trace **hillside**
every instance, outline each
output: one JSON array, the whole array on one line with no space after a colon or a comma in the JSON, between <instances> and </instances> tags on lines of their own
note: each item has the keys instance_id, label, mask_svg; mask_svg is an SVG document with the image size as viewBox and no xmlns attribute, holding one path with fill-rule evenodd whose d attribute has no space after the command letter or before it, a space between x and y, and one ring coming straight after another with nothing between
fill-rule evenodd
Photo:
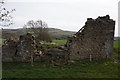
<instances>
[{"instance_id":1,"label":"hillside","mask_svg":"<svg viewBox=\"0 0 120 80\"><path fill-rule=\"evenodd\" d=\"M114 37L115 42L116 41L120 41L120 37Z\"/></svg>"},{"instance_id":2,"label":"hillside","mask_svg":"<svg viewBox=\"0 0 120 80\"><path fill-rule=\"evenodd\" d=\"M59 29L53 28L49 28L49 32L52 38L53 39L57 39L58 40L63 39L67 39L67 37L72 35L76 33L77 32L70 31L66 31ZM3 38L6 34L12 33L18 35L24 34L28 32L24 29L22 28L20 29L4 29L2 30L3 34Z\"/></svg>"},{"instance_id":3,"label":"hillside","mask_svg":"<svg viewBox=\"0 0 120 80\"><path fill-rule=\"evenodd\" d=\"M53 40L54 39L59 39L57 40L62 39L67 39L67 37L72 35L76 33L77 32L69 31L65 31L60 29L50 28L49 27L49 32Z\"/></svg>"}]
</instances>

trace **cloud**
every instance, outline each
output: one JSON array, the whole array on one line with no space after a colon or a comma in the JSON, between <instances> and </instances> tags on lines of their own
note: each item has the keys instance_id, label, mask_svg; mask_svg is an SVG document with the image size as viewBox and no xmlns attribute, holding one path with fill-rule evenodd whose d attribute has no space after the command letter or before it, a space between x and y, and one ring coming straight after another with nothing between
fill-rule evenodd
<instances>
[{"instance_id":1,"label":"cloud","mask_svg":"<svg viewBox=\"0 0 120 80\"><path fill-rule=\"evenodd\" d=\"M89 3L104 3L102 4L107 3L115 2L113 3L120 1L118 0L7 0L7 2L45 2L58 3L82 3L80 2ZM109 5L108 3L107 5Z\"/></svg>"},{"instance_id":2,"label":"cloud","mask_svg":"<svg viewBox=\"0 0 120 80\"><path fill-rule=\"evenodd\" d=\"M27 21L32 20L30 19L35 20L40 19L46 22L50 26L51 26L62 29L69 30L73 30L77 31L83 26L85 22L88 17L91 18L95 18L99 16L104 16L108 14L110 15L111 19L112 19L116 20L116 35L117 33L117 19L118 15L117 17L118 11L117 13L118 7L118 1L120 0L8 0L6 1L11 3L6 4L7 8L11 9L13 8L17 9L16 10L14 17L15 24L16 26L20 26L24 25Z\"/></svg>"}]
</instances>

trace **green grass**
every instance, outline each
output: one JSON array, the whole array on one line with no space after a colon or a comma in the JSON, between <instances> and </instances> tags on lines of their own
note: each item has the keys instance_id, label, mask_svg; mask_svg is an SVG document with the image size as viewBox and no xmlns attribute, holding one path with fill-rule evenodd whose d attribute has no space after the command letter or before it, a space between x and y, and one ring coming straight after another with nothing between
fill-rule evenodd
<instances>
[{"instance_id":1,"label":"green grass","mask_svg":"<svg viewBox=\"0 0 120 80\"><path fill-rule=\"evenodd\" d=\"M0 39L0 44L3 44L6 39Z\"/></svg>"},{"instance_id":2,"label":"green grass","mask_svg":"<svg viewBox=\"0 0 120 80\"><path fill-rule=\"evenodd\" d=\"M58 43L56 44L62 45L66 44L67 40L53 40L53 42Z\"/></svg>"},{"instance_id":3,"label":"green grass","mask_svg":"<svg viewBox=\"0 0 120 80\"><path fill-rule=\"evenodd\" d=\"M57 44L45 43L43 44L42 44L38 46L38 50L45 51L49 48L52 47L59 47L61 45Z\"/></svg>"},{"instance_id":4,"label":"green grass","mask_svg":"<svg viewBox=\"0 0 120 80\"><path fill-rule=\"evenodd\" d=\"M118 41L114 41L114 48L118 48L118 46L120 42Z\"/></svg>"},{"instance_id":5,"label":"green grass","mask_svg":"<svg viewBox=\"0 0 120 80\"><path fill-rule=\"evenodd\" d=\"M59 48L61 46L66 44L67 40L52 40L52 43L47 42L49 43L44 43L38 46L38 50L40 50L44 52L45 50L46 52L48 48L53 47L58 47ZM54 45L54 43L55 43L55 44Z\"/></svg>"},{"instance_id":6,"label":"green grass","mask_svg":"<svg viewBox=\"0 0 120 80\"><path fill-rule=\"evenodd\" d=\"M32 65L31 67L30 63L13 62L11 63L3 63L3 78L118 78L118 65L120 64L114 63L110 60L100 60L98 61L94 61L90 62L88 61L78 62L77 60L75 64L67 65L63 65L55 67L53 67L49 64L42 62L35 62L33 67ZM106 64L108 65L105 65Z\"/></svg>"},{"instance_id":7,"label":"green grass","mask_svg":"<svg viewBox=\"0 0 120 80\"><path fill-rule=\"evenodd\" d=\"M117 51L115 51L113 54L113 55L112 59L102 60L90 61L92 62L85 60L87 61L81 61L83 62L77 61L74 62L76 63L65 65L61 64L60 66L53 67L52 65L46 62L34 62L34 66L31 66L30 63L16 62L11 62L3 63L3 72L2 74L3 78L119 78L118 74L119 72L118 68L120 65L120 64L116 63L114 63L114 60L118 59L118 56ZM117 43L119 42L114 42L114 50L119 50L118 48L118 44ZM58 42L55 43L59 42L57 43L60 44L58 43L62 44L65 43L65 40L59 41L61 40L53 40Z\"/></svg>"},{"instance_id":8,"label":"green grass","mask_svg":"<svg viewBox=\"0 0 120 80\"><path fill-rule=\"evenodd\" d=\"M120 42L118 41L114 41L114 52L119 54L113 55L118 58L118 55L120 55Z\"/></svg>"}]
</instances>

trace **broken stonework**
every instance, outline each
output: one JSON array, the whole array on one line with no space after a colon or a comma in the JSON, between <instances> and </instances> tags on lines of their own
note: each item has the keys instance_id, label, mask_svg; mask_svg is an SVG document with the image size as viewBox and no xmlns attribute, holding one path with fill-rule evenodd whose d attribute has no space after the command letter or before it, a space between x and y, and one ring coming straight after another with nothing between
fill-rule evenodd
<instances>
[{"instance_id":1,"label":"broken stonework","mask_svg":"<svg viewBox=\"0 0 120 80\"><path fill-rule=\"evenodd\" d=\"M37 53L36 47L35 40L33 35L29 33L28 33L25 35L20 36L19 40L17 42L13 40L10 39L5 41L3 46L2 49L3 49L2 56L2 61L5 62L16 61L20 61L27 62L31 60L31 56L35 57L34 56L34 53Z\"/></svg>"},{"instance_id":2,"label":"broken stonework","mask_svg":"<svg viewBox=\"0 0 120 80\"><path fill-rule=\"evenodd\" d=\"M45 54L44 55L44 56L43 60L46 61L53 63L56 62L67 62L68 58L68 55L66 50L58 48L49 48Z\"/></svg>"},{"instance_id":3,"label":"broken stonework","mask_svg":"<svg viewBox=\"0 0 120 80\"><path fill-rule=\"evenodd\" d=\"M96 59L100 59L111 58L113 51L113 45L114 33L115 25L115 21L114 21L111 19L110 19L109 15L107 15L103 17L99 17L96 19L88 18L86 24L85 22L85 26L82 27L76 34L71 37L69 37L66 45L69 53L69 56L70 60L76 60L91 59L89 60Z\"/></svg>"},{"instance_id":4,"label":"broken stonework","mask_svg":"<svg viewBox=\"0 0 120 80\"><path fill-rule=\"evenodd\" d=\"M93 59L100 59L111 58L113 50L114 28L115 30L115 21L113 21L108 15L103 17L99 17L96 19L88 18L86 23L85 24L76 34L71 37L69 37L66 45L66 49L64 46L60 48L56 47L51 47L46 50L46 52L39 51L37 48L37 45L42 45L40 44L36 44L35 38L32 34L28 33L25 35L20 36L18 40L17 40L13 38L6 40L2 48L3 49L2 56L2 60L3 62L18 61L29 62L34 60L35 61L47 61L53 63L60 62L60 61L64 62L68 62L68 60L77 60L90 59L90 61Z\"/></svg>"},{"instance_id":5,"label":"broken stonework","mask_svg":"<svg viewBox=\"0 0 120 80\"><path fill-rule=\"evenodd\" d=\"M14 61L15 56L17 52L17 43L15 41L8 39L10 40L7 40L5 41L3 46L2 47L2 60L3 62L7 62Z\"/></svg>"},{"instance_id":6,"label":"broken stonework","mask_svg":"<svg viewBox=\"0 0 120 80\"><path fill-rule=\"evenodd\" d=\"M17 55L16 59L17 57L16 62L19 58L21 60L19 61L29 62L31 60L31 56L34 56L35 51L37 51L36 48L35 39L33 35L29 33L26 34L28 35L24 35L20 36L20 38L17 46L17 50L16 57Z\"/></svg>"},{"instance_id":7,"label":"broken stonework","mask_svg":"<svg viewBox=\"0 0 120 80\"><path fill-rule=\"evenodd\" d=\"M24 62L39 61L45 61L53 63L59 62L63 61L61 62L67 62L68 58L67 51L63 49L65 48L63 47L59 48L55 48L51 47L46 50L44 54L44 51L41 51L37 49L37 45L35 39L35 38L32 34L28 33L26 35L22 35L20 36L18 41L17 42L13 40L10 39L5 41L4 46L3 44L2 61L5 62L20 61ZM38 44L38 46L40 45L42 44Z\"/></svg>"}]
</instances>

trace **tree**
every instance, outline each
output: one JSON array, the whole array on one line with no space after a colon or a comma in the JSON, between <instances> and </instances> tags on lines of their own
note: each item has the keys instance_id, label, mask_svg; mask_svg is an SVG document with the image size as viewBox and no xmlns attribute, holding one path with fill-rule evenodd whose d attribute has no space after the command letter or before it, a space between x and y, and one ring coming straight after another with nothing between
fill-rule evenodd
<instances>
[{"instance_id":1,"label":"tree","mask_svg":"<svg viewBox=\"0 0 120 80\"><path fill-rule=\"evenodd\" d=\"M28 32L34 34L35 38L32 38L34 42L33 46L35 47L35 41L38 45L41 40L44 41L48 41L46 42L51 41L51 38L48 33L48 27L46 23L40 20L35 21L31 20L27 22L28 23L24 25L23 28L25 29L26 28ZM31 55L31 64L33 67L33 62L34 54L33 53L35 52L32 52Z\"/></svg>"},{"instance_id":2,"label":"tree","mask_svg":"<svg viewBox=\"0 0 120 80\"><path fill-rule=\"evenodd\" d=\"M34 34L36 38L36 42L43 41L51 42L52 41L50 36L48 32L48 27L46 23L40 20L35 21L31 20L30 21L29 20L25 26L23 27L28 29L27 30L31 33ZM27 28L28 27L30 28Z\"/></svg>"},{"instance_id":3,"label":"tree","mask_svg":"<svg viewBox=\"0 0 120 80\"><path fill-rule=\"evenodd\" d=\"M13 17L11 15L12 12L16 10L14 9L13 9L10 11L9 11L5 8L2 6L5 4L5 0L1 0L0 3L0 26L8 26L12 24L13 24Z\"/></svg>"}]
</instances>

